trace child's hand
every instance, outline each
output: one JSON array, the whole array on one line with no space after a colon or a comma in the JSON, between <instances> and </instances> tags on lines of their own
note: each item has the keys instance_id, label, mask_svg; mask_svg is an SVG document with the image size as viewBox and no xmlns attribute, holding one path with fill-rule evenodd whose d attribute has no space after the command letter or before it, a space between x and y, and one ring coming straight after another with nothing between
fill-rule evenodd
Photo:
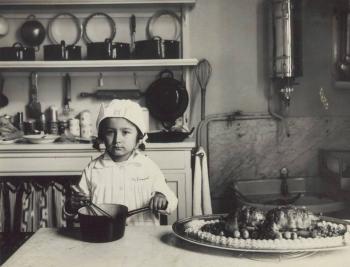
<instances>
[{"instance_id":1,"label":"child's hand","mask_svg":"<svg viewBox=\"0 0 350 267\"><path fill-rule=\"evenodd\" d=\"M77 192L73 191L71 196L70 203L72 210L75 214L81 207L88 205L88 204L90 201L90 197L87 195L81 192Z\"/></svg>"},{"instance_id":2,"label":"child's hand","mask_svg":"<svg viewBox=\"0 0 350 267\"><path fill-rule=\"evenodd\" d=\"M151 210L156 211L161 210L165 210L167 208L168 202L166 198L162 193L156 192L152 199L150 201L149 206Z\"/></svg>"},{"instance_id":3,"label":"child's hand","mask_svg":"<svg viewBox=\"0 0 350 267\"><path fill-rule=\"evenodd\" d=\"M71 197L69 200L69 212L74 213L76 214L78 210L82 207L87 205L91 200L89 196L84 193L79 187L75 186L71 186L72 191Z\"/></svg>"}]
</instances>

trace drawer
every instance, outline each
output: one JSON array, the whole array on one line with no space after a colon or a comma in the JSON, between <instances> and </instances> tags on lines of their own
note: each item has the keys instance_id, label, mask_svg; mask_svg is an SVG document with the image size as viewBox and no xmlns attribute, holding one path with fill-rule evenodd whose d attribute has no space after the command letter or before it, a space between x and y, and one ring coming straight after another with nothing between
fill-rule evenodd
<instances>
[{"instance_id":1,"label":"drawer","mask_svg":"<svg viewBox=\"0 0 350 267\"><path fill-rule=\"evenodd\" d=\"M142 153L146 155L150 158L163 170L176 169L184 169L186 165L186 161L185 152L183 151L166 151L168 152L160 151L145 151Z\"/></svg>"}]
</instances>

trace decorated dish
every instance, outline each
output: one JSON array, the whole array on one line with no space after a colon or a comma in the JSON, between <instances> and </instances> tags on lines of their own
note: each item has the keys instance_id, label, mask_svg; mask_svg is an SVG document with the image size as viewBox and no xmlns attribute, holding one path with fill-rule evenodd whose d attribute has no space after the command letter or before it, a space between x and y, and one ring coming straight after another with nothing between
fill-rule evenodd
<instances>
[{"instance_id":1,"label":"decorated dish","mask_svg":"<svg viewBox=\"0 0 350 267\"><path fill-rule=\"evenodd\" d=\"M306 251L313 251L343 249L350 247L350 230L349 223L343 220L315 215L305 209L290 207L281 207L264 212L251 207L243 207L236 211L230 214L222 214L198 216L186 218L178 221L173 224L173 230L176 236L189 242L203 246L229 250L252 252L283 253Z\"/></svg>"},{"instance_id":2,"label":"decorated dish","mask_svg":"<svg viewBox=\"0 0 350 267\"><path fill-rule=\"evenodd\" d=\"M24 135L23 138L29 142L35 144L41 144L52 143L61 136L57 135L55 135L45 134L41 135L41 134L39 135Z\"/></svg>"}]
</instances>

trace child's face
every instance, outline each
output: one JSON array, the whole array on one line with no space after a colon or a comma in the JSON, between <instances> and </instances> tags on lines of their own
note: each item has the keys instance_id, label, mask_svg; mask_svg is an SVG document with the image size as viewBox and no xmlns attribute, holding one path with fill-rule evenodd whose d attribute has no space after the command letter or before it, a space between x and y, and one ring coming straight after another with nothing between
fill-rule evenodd
<instances>
[{"instance_id":1,"label":"child's face","mask_svg":"<svg viewBox=\"0 0 350 267\"><path fill-rule=\"evenodd\" d=\"M138 132L136 126L127 120L123 118L106 118L102 123L102 138L105 145L106 149L113 161L122 161L127 160L133 151L137 144L137 138Z\"/></svg>"}]
</instances>

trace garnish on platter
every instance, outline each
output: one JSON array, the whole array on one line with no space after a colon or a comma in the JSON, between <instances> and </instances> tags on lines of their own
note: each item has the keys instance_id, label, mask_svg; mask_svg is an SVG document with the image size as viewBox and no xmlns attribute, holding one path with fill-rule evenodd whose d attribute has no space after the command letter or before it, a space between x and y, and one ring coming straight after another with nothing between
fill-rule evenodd
<instances>
[{"instance_id":1,"label":"garnish on platter","mask_svg":"<svg viewBox=\"0 0 350 267\"><path fill-rule=\"evenodd\" d=\"M272 209L266 212L253 207L242 206L230 214L211 220L209 219L195 219L189 221L184 224L184 234L193 239L231 248L254 250L290 250L313 249L320 249L336 247L341 247L350 245L350 232L349 225L340 220L335 222L323 220L322 216L315 215L305 208L299 208L291 206L283 206Z\"/></svg>"}]
</instances>

